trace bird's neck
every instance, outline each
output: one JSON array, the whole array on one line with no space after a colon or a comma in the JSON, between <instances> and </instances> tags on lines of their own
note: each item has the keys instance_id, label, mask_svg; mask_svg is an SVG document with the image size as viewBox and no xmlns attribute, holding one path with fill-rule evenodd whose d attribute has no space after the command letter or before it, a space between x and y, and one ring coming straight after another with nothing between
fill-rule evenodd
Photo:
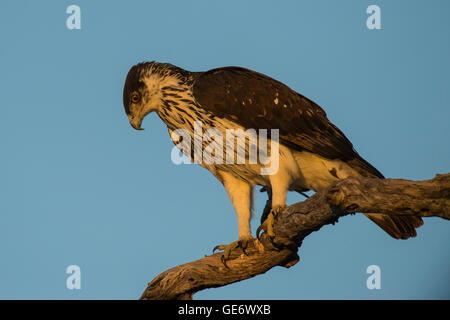
<instances>
[{"instance_id":1,"label":"bird's neck","mask_svg":"<svg viewBox=\"0 0 450 320\"><path fill-rule=\"evenodd\" d=\"M195 105L195 101L192 94L192 84L184 78L176 75L166 75L152 74L146 77L145 81L151 95L152 104L157 105L157 114L168 127L173 130L184 127L186 121L188 120L187 113L191 113L192 109Z\"/></svg>"}]
</instances>

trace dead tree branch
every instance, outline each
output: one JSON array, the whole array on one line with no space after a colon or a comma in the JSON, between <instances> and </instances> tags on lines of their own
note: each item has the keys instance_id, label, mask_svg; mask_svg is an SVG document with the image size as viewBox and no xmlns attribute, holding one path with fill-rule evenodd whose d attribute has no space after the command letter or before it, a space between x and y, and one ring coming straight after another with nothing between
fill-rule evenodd
<instances>
[{"instance_id":1,"label":"dead tree branch","mask_svg":"<svg viewBox=\"0 0 450 320\"><path fill-rule=\"evenodd\" d=\"M393 179L353 178L338 181L327 189L318 193L304 201L287 207L284 211L277 215L274 227L276 236L274 240L276 247L272 246L263 233L261 241L263 245L258 242L247 249L248 257L236 252L227 263L229 270L223 265L220 258L221 253L217 253L192 262L177 266L162 273L149 283L141 298L162 300L175 299L192 299L193 294L203 289L218 287L253 277L266 272L275 266L290 267L299 261L297 251L305 237L325 225L336 222L341 217L348 214L357 212L368 213L380 213L394 215L414 215L422 217L439 217L450 220L450 174L438 175L432 180L416 181Z\"/></svg>"}]
</instances>

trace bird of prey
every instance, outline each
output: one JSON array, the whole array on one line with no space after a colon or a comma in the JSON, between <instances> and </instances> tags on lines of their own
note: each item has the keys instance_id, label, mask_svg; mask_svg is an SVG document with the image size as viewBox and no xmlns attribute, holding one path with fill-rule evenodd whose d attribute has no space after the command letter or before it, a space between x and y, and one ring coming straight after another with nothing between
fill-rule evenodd
<instances>
[{"instance_id":1,"label":"bird of prey","mask_svg":"<svg viewBox=\"0 0 450 320\"><path fill-rule=\"evenodd\" d=\"M259 163L228 163L200 162L199 164L209 170L223 185L227 192L237 214L239 240L227 245L222 245L218 248L224 251L223 259L227 260L232 250L239 247L243 250L252 239L250 225L252 202L252 189L258 185L271 190L271 212L263 225L264 231L273 238L273 219L286 205L287 191L296 191L301 192L309 190L320 191L340 179L351 177L371 177L383 179L383 175L357 153L344 133L329 121L324 110L314 102L273 78L251 70L239 67L222 67L203 72L191 72L167 63L145 62L133 66L128 72L124 86L123 97L124 108L132 127L142 131L141 124L145 116L152 112L156 112L162 121L167 125L173 141L185 155L192 159L207 146L204 140L199 148L189 148L171 133L182 128L194 137L195 123L201 123L203 131L213 128L224 134L226 130L233 129L241 133L245 130L252 129L259 133L261 129L278 130L278 170L269 174L261 174L261 168L267 164ZM421 217L409 216L391 216L384 214L367 214L365 215L395 239L405 239L416 236L415 229L423 224ZM248 155L250 148L245 148L243 152Z\"/></svg>"}]
</instances>

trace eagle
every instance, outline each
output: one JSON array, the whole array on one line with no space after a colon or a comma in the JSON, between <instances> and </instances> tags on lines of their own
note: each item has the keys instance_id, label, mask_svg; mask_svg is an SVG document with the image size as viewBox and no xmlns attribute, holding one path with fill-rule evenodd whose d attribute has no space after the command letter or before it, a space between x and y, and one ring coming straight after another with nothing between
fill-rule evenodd
<instances>
[{"instance_id":1,"label":"eagle","mask_svg":"<svg viewBox=\"0 0 450 320\"><path fill-rule=\"evenodd\" d=\"M270 237L274 237L273 224L275 217L286 205L287 191L304 192L310 190L317 192L326 188L338 180L353 177L367 177L384 179L383 174L359 155L349 140L339 128L329 121L325 112L319 105L280 82L268 76L245 68L233 66L217 68L204 72L191 72L171 64L152 61L139 63L131 67L126 77L123 93L123 104L131 126L140 131L143 118L154 111L166 125L172 140L181 152L192 161L216 139L203 139L197 146L191 147L199 139L195 131L200 123L202 133L212 128L226 137L226 130L234 130L235 136L244 135L245 148L238 149L248 158L251 149L249 135L245 135L251 129L259 138L263 133L276 130L277 136L267 135L270 152L277 154L277 170L267 173L260 170L270 165L265 161L249 162L247 158L241 163L232 162L196 161L203 167L210 171L223 185L237 214L239 239L230 244L217 246L216 249L223 250L222 261L228 260L233 249L240 248L244 251L252 237L250 225L254 187L261 186L269 191L270 213L263 219L261 227ZM393 216L375 213L365 215L395 239L406 239L416 236L416 229L424 223L419 216ZM192 137L190 141L175 133L181 129Z\"/></svg>"}]
</instances>

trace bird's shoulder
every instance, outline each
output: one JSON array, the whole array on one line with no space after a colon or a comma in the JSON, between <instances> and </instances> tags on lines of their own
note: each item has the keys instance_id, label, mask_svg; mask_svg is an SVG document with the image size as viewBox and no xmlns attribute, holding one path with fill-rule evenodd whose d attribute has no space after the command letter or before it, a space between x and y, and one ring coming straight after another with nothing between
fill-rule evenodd
<instances>
[{"instance_id":1,"label":"bird's shoulder","mask_svg":"<svg viewBox=\"0 0 450 320\"><path fill-rule=\"evenodd\" d=\"M210 70L197 75L193 85L193 90L195 98L199 101L202 106L218 112L235 113L244 115L249 112L253 112L255 117L261 117L269 120L276 117L282 117L289 112L296 111L303 113L322 117L326 117L324 110L314 103L302 95L293 90L281 82L261 73L241 67L233 66L229 66Z\"/></svg>"}]
</instances>

